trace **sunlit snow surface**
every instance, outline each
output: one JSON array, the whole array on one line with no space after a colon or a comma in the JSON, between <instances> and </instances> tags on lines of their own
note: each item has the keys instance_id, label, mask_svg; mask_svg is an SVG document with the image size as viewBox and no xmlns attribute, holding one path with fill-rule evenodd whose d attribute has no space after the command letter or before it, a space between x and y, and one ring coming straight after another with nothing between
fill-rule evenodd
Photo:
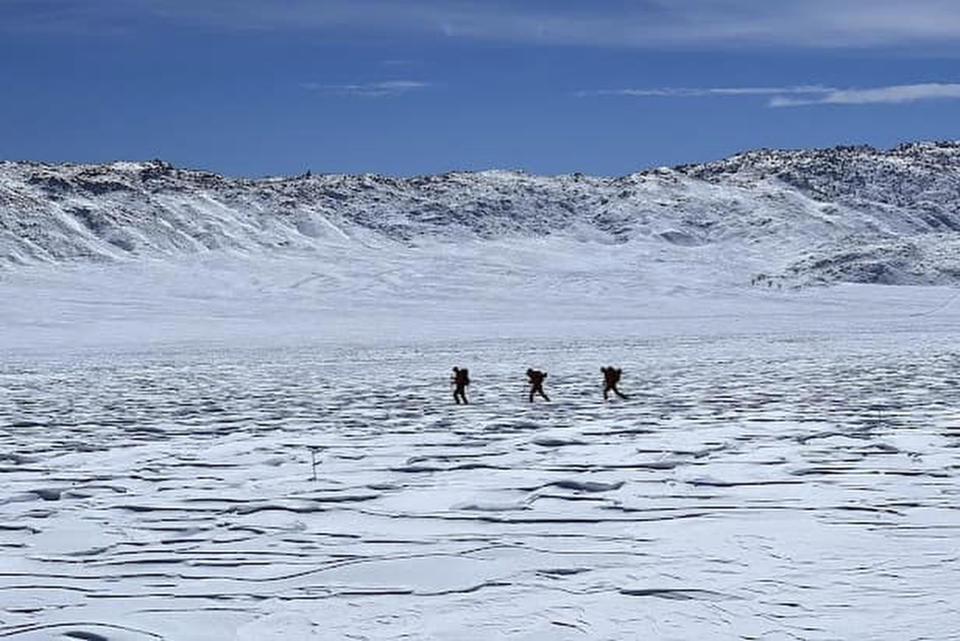
<instances>
[{"instance_id":1,"label":"sunlit snow surface","mask_svg":"<svg viewBox=\"0 0 960 641\"><path fill-rule=\"evenodd\" d=\"M0 381L0 638L131 641L334 639L960 639L957 452L960 437L960 388L957 384L960 305L951 289L856 287L795 291L750 288L715 254L684 255L684 266L607 249L588 259L555 243L472 253L469 246L433 248L418 256L183 264L143 264L28 270L3 276ZM529 365L547 369L551 403L527 403L523 372ZM602 402L599 367L622 366L627 401ZM453 364L471 368L470 407L454 406L447 378Z\"/></svg>"}]
</instances>

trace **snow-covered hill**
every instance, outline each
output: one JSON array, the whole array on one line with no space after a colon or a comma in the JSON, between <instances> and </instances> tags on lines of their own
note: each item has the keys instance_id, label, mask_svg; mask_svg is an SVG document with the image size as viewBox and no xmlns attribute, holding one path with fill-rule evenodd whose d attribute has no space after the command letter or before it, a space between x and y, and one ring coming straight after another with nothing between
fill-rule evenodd
<instances>
[{"instance_id":1,"label":"snow-covered hill","mask_svg":"<svg viewBox=\"0 0 960 641\"><path fill-rule=\"evenodd\" d=\"M655 169L615 179L578 175L548 177L508 171L462 172L407 178L372 175L303 175L291 178L235 179L201 171L179 169L159 161L97 165L53 165L23 162L0 162L0 265L90 260L105 261L145 257L220 252L257 255L321 250L332 245L415 246L423 243L556 237L609 245L631 243L676 249L681 258L686 248L714 246L733 255L742 253L761 258L750 263L743 282L760 273L789 284L841 281L895 283L943 283L956 281L960 268L953 250L960 225L960 142L907 144L887 151L858 146L806 151L752 151L714 163Z\"/></svg>"}]
</instances>

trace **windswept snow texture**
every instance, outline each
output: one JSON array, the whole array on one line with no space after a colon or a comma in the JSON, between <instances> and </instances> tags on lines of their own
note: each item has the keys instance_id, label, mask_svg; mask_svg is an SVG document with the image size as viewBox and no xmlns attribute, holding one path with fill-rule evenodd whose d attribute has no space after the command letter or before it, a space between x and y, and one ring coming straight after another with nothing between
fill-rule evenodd
<instances>
[{"instance_id":1,"label":"windswept snow texture","mask_svg":"<svg viewBox=\"0 0 960 641\"><path fill-rule=\"evenodd\" d=\"M960 613L958 534L959 357L934 335L905 333L897 337L737 336L615 341L484 341L442 346L175 353L61 361L7 362L0 371L2 431L0 438L0 637L18 640L83 639L196 641L318 639L955 639ZM623 388L631 400L603 403L598 366L615 355L624 368ZM526 403L522 371L524 363L545 365L553 403ZM471 406L454 406L446 382L449 363L469 364Z\"/></svg>"},{"instance_id":2,"label":"windswept snow texture","mask_svg":"<svg viewBox=\"0 0 960 641\"><path fill-rule=\"evenodd\" d=\"M179 169L158 161L97 166L0 162L0 265L89 260L98 261L224 251L243 255L303 251L324 253L331 245L396 243L412 247L424 242L559 237L610 244L633 242L682 249L712 245L765 256L763 264L742 275L745 282L761 274L791 285L841 281L895 284L953 284L960 274L955 233L960 229L960 143L914 143L884 151L862 146L808 151L753 151L710 164L662 168L617 178L600 178L578 175L546 177L503 171L398 178L375 175L324 175L256 180L230 179L212 173Z\"/></svg>"}]
</instances>

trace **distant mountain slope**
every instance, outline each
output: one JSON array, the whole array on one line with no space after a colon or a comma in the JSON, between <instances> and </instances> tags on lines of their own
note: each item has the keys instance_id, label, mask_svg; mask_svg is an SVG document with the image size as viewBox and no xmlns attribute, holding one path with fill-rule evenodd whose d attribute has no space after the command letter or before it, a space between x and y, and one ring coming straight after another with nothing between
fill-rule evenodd
<instances>
[{"instance_id":1,"label":"distant mountain slope","mask_svg":"<svg viewBox=\"0 0 960 641\"><path fill-rule=\"evenodd\" d=\"M0 162L0 265L89 260L118 260L141 256L170 256L212 251L251 253L320 249L330 244L415 245L422 242L556 236L605 243L653 243L680 249L714 244L771 257L766 272L790 284L825 282L946 283L960 278L955 232L960 231L960 142L906 144L890 150L857 147L796 151L752 151L712 163L650 170L614 179L578 175L548 177L501 171L400 178L376 175L315 175L257 180L228 178L207 172L179 169L159 161L97 165L53 165L24 162Z\"/></svg>"}]
</instances>

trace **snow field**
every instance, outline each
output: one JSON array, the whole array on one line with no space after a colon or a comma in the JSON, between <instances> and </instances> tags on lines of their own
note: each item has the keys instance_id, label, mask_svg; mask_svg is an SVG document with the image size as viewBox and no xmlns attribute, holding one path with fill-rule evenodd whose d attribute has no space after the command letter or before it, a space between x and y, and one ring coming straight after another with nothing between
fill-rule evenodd
<instances>
[{"instance_id":1,"label":"snow field","mask_svg":"<svg viewBox=\"0 0 960 641\"><path fill-rule=\"evenodd\" d=\"M758 334L548 341L495 339L406 345L177 351L47 360L9 360L0 373L2 432L0 523L0 636L13 639L377 639L872 638L952 638L959 620L956 539L957 363L946 332L911 332L889 336ZM621 364L630 401L602 402L600 364ZM528 363L546 368L552 403L526 403L523 371ZM470 407L455 407L446 380L454 362L471 367ZM312 480L310 448L318 451L318 479Z\"/></svg>"}]
</instances>

